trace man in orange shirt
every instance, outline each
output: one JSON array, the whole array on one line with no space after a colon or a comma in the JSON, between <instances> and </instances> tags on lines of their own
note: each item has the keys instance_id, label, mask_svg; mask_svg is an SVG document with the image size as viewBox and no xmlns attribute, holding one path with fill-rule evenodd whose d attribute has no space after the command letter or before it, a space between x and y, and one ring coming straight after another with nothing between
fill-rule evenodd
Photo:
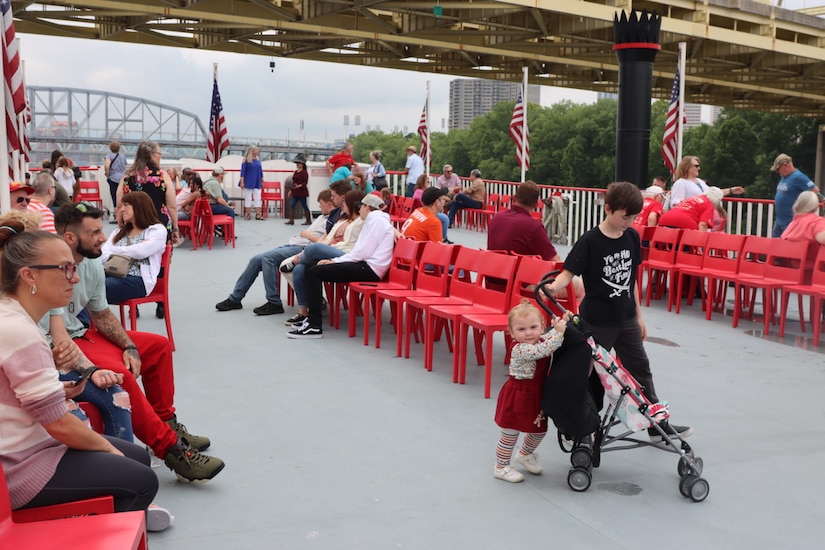
<instances>
[{"instance_id":1,"label":"man in orange shirt","mask_svg":"<svg viewBox=\"0 0 825 550\"><path fill-rule=\"evenodd\" d=\"M450 200L446 197L449 190L445 188L429 187L422 193L422 202L423 206L413 211L402 227L401 234L405 237L420 241L432 241L438 243L442 243L442 224L436 215L443 212L444 205Z\"/></svg>"}]
</instances>

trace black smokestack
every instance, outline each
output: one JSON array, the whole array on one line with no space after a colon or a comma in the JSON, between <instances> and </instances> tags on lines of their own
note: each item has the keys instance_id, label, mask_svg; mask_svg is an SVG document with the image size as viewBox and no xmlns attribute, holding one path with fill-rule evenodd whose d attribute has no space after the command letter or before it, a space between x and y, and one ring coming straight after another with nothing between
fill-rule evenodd
<instances>
[{"instance_id":1,"label":"black smokestack","mask_svg":"<svg viewBox=\"0 0 825 550\"><path fill-rule=\"evenodd\" d=\"M647 187L651 107L651 99L653 64L657 53L660 49L659 40L661 18L657 13L650 14L633 10L628 17L624 11L614 16L614 49L619 63L619 83L616 148L615 181L629 181L642 188Z\"/></svg>"}]
</instances>

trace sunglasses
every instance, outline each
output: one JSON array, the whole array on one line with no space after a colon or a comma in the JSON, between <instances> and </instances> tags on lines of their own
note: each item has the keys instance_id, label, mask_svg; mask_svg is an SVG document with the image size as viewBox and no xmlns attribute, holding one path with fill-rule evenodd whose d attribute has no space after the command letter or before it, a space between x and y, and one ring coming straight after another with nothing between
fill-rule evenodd
<instances>
[{"instance_id":1,"label":"sunglasses","mask_svg":"<svg viewBox=\"0 0 825 550\"><path fill-rule=\"evenodd\" d=\"M20 196L22 197L17 197L16 202L18 204L25 202L26 204L30 204L31 200L32 199L28 197L24 197Z\"/></svg>"},{"instance_id":2,"label":"sunglasses","mask_svg":"<svg viewBox=\"0 0 825 550\"><path fill-rule=\"evenodd\" d=\"M74 210L86 214L91 208L96 208L92 203L85 201L80 201L74 205Z\"/></svg>"},{"instance_id":3,"label":"sunglasses","mask_svg":"<svg viewBox=\"0 0 825 550\"><path fill-rule=\"evenodd\" d=\"M34 269L61 269L64 273L67 280L71 280L75 276L77 269L77 264L73 263L66 263L64 264L47 264L31 265L26 267Z\"/></svg>"},{"instance_id":4,"label":"sunglasses","mask_svg":"<svg viewBox=\"0 0 825 550\"><path fill-rule=\"evenodd\" d=\"M693 167L698 168L700 168L700 165L698 164L694 165L693 166Z\"/></svg>"}]
</instances>

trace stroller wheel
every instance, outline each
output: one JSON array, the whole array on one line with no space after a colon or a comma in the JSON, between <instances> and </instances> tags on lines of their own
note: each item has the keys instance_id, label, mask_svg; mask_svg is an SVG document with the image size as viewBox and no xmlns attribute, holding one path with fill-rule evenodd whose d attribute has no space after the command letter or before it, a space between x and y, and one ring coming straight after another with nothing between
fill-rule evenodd
<instances>
[{"instance_id":1,"label":"stroller wheel","mask_svg":"<svg viewBox=\"0 0 825 550\"><path fill-rule=\"evenodd\" d=\"M693 458L692 463L690 459L686 457L681 457L678 462L677 469L678 474L681 478L690 474L694 474L697 476L701 476L703 469L703 460L699 457Z\"/></svg>"},{"instance_id":2,"label":"stroller wheel","mask_svg":"<svg viewBox=\"0 0 825 550\"><path fill-rule=\"evenodd\" d=\"M572 466L577 467L589 468L592 464L592 453L589 448L580 446L573 450L571 457L571 462Z\"/></svg>"},{"instance_id":3,"label":"stroller wheel","mask_svg":"<svg viewBox=\"0 0 825 550\"><path fill-rule=\"evenodd\" d=\"M699 477L689 474L681 477L679 484L679 488L680 494L686 498L690 498L690 487L695 479L696 480Z\"/></svg>"},{"instance_id":4,"label":"stroller wheel","mask_svg":"<svg viewBox=\"0 0 825 550\"><path fill-rule=\"evenodd\" d=\"M709 493L709 483L702 478L699 478L694 481L690 487L690 497L692 501L696 502L700 502L704 501L707 497Z\"/></svg>"},{"instance_id":5,"label":"stroller wheel","mask_svg":"<svg viewBox=\"0 0 825 550\"><path fill-rule=\"evenodd\" d=\"M592 477L590 473L587 469L580 467L575 467L568 472L568 484L571 489L578 492L583 492L587 490L591 483Z\"/></svg>"}]
</instances>

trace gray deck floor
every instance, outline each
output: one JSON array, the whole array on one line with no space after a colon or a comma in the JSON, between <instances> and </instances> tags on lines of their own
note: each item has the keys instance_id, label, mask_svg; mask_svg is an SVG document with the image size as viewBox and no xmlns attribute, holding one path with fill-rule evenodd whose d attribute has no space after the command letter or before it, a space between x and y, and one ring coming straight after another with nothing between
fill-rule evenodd
<instances>
[{"instance_id":1,"label":"gray deck floor","mask_svg":"<svg viewBox=\"0 0 825 550\"><path fill-rule=\"evenodd\" d=\"M693 503L679 495L676 455L651 449L606 453L587 493L576 493L567 488L568 456L559 451L552 433L539 448L544 473L514 485L493 478L494 449L499 433L493 421L496 394L506 378L502 339L496 343L493 399L482 399L482 369L469 368L466 386L451 383L451 358L443 342L436 345L434 372L423 370L421 345L413 346L411 359L397 359L386 307L383 348L363 347L360 325L357 338L349 339L345 330L327 329L322 340L296 341L285 338L284 315L255 317L251 310L265 301L261 282L256 283L240 311L216 312L213 304L225 299L249 256L284 243L301 226L287 227L280 218L237 223L238 247L192 251L190 242L174 252L171 313L176 340L176 402L179 418L194 432L212 437L211 452L227 461L226 470L208 484L180 484L165 466L157 470L162 485L156 501L172 509L177 521L167 532L149 535L152 549L296 549L609 548L686 548L820 549L825 531L825 442L823 394L825 387L822 348L814 350L795 323L783 342L761 336L761 325L746 321L734 330L729 315L706 321L696 305L677 316L658 302L644 311L651 342L647 344L660 397L669 401L674 423L692 425L697 432L688 440L703 463L711 494L704 503ZM484 234L454 229L450 237L459 244L484 246ZM163 333L163 325L145 305L138 329Z\"/></svg>"}]
</instances>

